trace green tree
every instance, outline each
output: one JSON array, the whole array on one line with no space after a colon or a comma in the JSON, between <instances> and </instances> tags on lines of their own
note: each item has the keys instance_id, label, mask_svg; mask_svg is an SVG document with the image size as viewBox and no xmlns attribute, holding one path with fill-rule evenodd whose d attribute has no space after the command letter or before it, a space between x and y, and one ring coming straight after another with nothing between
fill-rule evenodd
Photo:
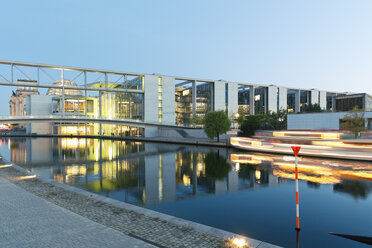
<instances>
[{"instance_id":1,"label":"green tree","mask_svg":"<svg viewBox=\"0 0 372 248\"><path fill-rule=\"evenodd\" d=\"M261 124L261 121L264 120L264 116L262 115L247 115L240 128L242 136L249 137L254 135L255 131L259 129Z\"/></svg>"},{"instance_id":2,"label":"green tree","mask_svg":"<svg viewBox=\"0 0 372 248\"><path fill-rule=\"evenodd\" d=\"M345 115L343 119L340 120L341 128L343 130L351 131L355 136L356 139L360 131L362 131L366 129L365 124L364 111L361 110L356 107L351 111L350 110L349 114Z\"/></svg>"},{"instance_id":3,"label":"green tree","mask_svg":"<svg viewBox=\"0 0 372 248\"><path fill-rule=\"evenodd\" d=\"M237 115L236 120L239 126L242 124L245 118L245 117L249 111L248 107L244 106L239 106L238 109L238 111Z\"/></svg>"},{"instance_id":4,"label":"green tree","mask_svg":"<svg viewBox=\"0 0 372 248\"><path fill-rule=\"evenodd\" d=\"M307 113L319 112L323 112L323 111L320 106L320 105L316 103L314 104L308 104L310 105L306 106L305 111Z\"/></svg>"},{"instance_id":5,"label":"green tree","mask_svg":"<svg viewBox=\"0 0 372 248\"><path fill-rule=\"evenodd\" d=\"M284 109L280 109L278 112L274 112L270 111L264 114L263 120L261 121L260 128L268 130L286 130L287 128L287 111Z\"/></svg>"},{"instance_id":6,"label":"green tree","mask_svg":"<svg viewBox=\"0 0 372 248\"><path fill-rule=\"evenodd\" d=\"M210 139L214 139L214 137L217 137L217 141L219 142L219 138L220 134L223 134L227 132L230 128L231 123L228 117L225 112L225 111L220 110L222 111L211 111L206 114L204 129L205 132Z\"/></svg>"},{"instance_id":7,"label":"green tree","mask_svg":"<svg viewBox=\"0 0 372 248\"><path fill-rule=\"evenodd\" d=\"M194 127L196 127L196 126L204 124L203 122L204 122L202 118L197 116L195 112L192 116L192 120L191 120Z\"/></svg>"}]
</instances>

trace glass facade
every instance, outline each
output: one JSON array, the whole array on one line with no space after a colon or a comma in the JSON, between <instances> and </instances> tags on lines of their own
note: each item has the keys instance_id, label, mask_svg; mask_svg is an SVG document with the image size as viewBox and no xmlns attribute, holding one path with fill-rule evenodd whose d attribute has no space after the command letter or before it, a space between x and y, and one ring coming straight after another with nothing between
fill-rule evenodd
<instances>
[{"instance_id":1,"label":"glass facade","mask_svg":"<svg viewBox=\"0 0 372 248\"><path fill-rule=\"evenodd\" d=\"M250 93L250 88L247 86L239 86L238 89L238 113L242 114L247 115L250 113L250 101L249 97Z\"/></svg>"},{"instance_id":2,"label":"glass facade","mask_svg":"<svg viewBox=\"0 0 372 248\"><path fill-rule=\"evenodd\" d=\"M175 107L176 125L183 126L191 126L192 122L193 109L192 98L193 93L192 86L192 82L183 82L182 85L175 88Z\"/></svg>"},{"instance_id":3,"label":"glass facade","mask_svg":"<svg viewBox=\"0 0 372 248\"><path fill-rule=\"evenodd\" d=\"M295 91L293 90L288 90L287 93L287 109L288 113L292 113L295 112Z\"/></svg>"},{"instance_id":4,"label":"glass facade","mask_svg":"<svg viewBox=\"0 0 372 248\"><path fill-rule=\"evenodd\" d=\"M255 90L254 99L254 109L255 107L254 113L257 114L263 114L266 112L267 100L267 88L261 87L253 89Z\"/></svg>"},{"instance_id":5,"label":"glass facade","mask_svg":"<svg viewBox=\"0 0 372 248\"><path fill-rule=\"evenodd\" d=\"M197 93L196 96L196 120L194 120L194 121L198 122L194 124L202 124L205 118L206 113L210 111L212 111L213 93L213 84L211 83L197 83L196 88Z\"/></svg>"},{"instance_id":6,"label":"glass facade","mask_svg":"<svg viewBox=\"0 0 372 248\"><path fill-rule=\"evenodd\" d=\"M251 90L249 86L239 86L238 91L238 113L246 115L250 113L251 104L250 101L250 90ZM255 87L254 90L254 99L253 97L254 103L254 113L257 114L262 114L266 112L267 100L268 102L267 95L267 88L261 87Z\"/></svg>"},{"instance_id":7,"label":"glass facade","mask_svg":"<svg viewBox=\"0 0 372 248\"><path fill-rule=\"evenodd\" d=\"M348 97L337 99L336 97L336 111L350 111L354 109L354 107L357 107L359 109L363 109L364 107L364 99L366 99L362 96L358 96L360 97Z\"/></svg>"},{"instance_id":8,"label":"glass facade","mask_svg":"<svg viewBox=\"0 0 372 248\"><path fill-rule=\"evenodd\" d=\"M327 111L331 111L333 110L332 103L334 95L329 93L327 93L326 98L326 109Z\"/></svg>"},{"instance_id":9,"label":"glass facade","mask_svg":"<svg viewBox=\"0 0 372 248\"><path fill-rule=\"evenodd\" d=\"M300 91L300 112L304 112L306 111L306 107L311 103L311 96L310 91Z\"/></svg>"}]
</instances>

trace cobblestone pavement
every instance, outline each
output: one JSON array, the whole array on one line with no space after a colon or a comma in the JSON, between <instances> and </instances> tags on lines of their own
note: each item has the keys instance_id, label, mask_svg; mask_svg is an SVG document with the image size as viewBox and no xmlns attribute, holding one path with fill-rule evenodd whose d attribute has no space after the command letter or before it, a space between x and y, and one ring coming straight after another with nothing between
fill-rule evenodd
<instances>
[{"instance_id":1,"label":"cobblestone pavement","mask_svg":"<svg viewBox=\"0 0 372 248\"><path fill-rule=\"evenodd\" d=\"M32 194L0 177L0 247L13 247L17 248L22 247L120 247L156 247L149 244L131 237L111 228L105 226L80 216Z\"/></svg>"},{"instance_id":2,"label":"cobblestone pavement","mask_svg":"<svg viewBox=\"0 0 372 248\"><path fill-rule=\"evenodd\" d=\"M196 230L191 226L178 225L158 217L152 217L139 212L112 205L89 196L76 193L35 178L24 179L25 174L11 167L0 168L0 175L16 185L32 194L44 199L76 214L84 220L79 221L75 220L76 226L80 221L82 230L86 225L90 231L89 225L83 223L87 221L93 221L111 229L114 229L122 233L154 245L157 247L185 247L189 248L196 247L200 248L207 247L230 247L230 243L220 235L213 235ZM252 240L251 246L244 247L277 247L260 241ZM75 226L67 229L70 234L76 230L76 236L84 236L78 232L79 228ZM4 204L3 196L7 191L1 191L0 198L1 204ZM102 237L108 229L102 229L102 233L96 237ZM28 209L24 207L17 210L21 212ZM51 219L58 223L60 217ZM100 246L103 247L117 247L113 244L112 246L108 245ZM30 218L31 221L38 221L38 218ZM20 203L16 203L14 198L13 204L20 206ZM22 218L24 222L29 222L27 218ZM31 235L28 237L38 237L41 235ZM88 234L94 238L95 234ZM131 245L122 247L136 247ZM0 233L1 240L4 234ZM18 231L13 228L13 233ZM89 239L84 237L83 241ZM12 205L9 202L8 208ZM61 227L59 230L66 229ZM82 247L91 247L89 246L79 246ZM6 213L2 213L1 216Z\"/></svg>"}]
</instances>

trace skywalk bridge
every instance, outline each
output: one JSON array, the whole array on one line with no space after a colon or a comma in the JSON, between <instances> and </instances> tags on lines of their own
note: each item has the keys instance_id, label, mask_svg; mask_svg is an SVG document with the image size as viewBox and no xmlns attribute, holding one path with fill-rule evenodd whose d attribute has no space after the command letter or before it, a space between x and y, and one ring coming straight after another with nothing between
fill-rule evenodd
<instances>
[{"instance_id":1,"label":"skywalk bridge","mask_svg":"<svg viewBox=\"0 0 372 248\"><path fill-rule=\"evenodd\" d=\"M133 127L145 128L150 127L159 127L181 129L194 129L191 127L187 127L160 123L156 123L146 122L138 120L122 119L118 119L98 118L86 116L72 116L50 115L40 115L36 116L30 115L28 116L0 116L0 124L6 124L39 123L78 123L82 124L87 123L110 124L117 125L123 125Z\"/></svg>"}]
</instances>

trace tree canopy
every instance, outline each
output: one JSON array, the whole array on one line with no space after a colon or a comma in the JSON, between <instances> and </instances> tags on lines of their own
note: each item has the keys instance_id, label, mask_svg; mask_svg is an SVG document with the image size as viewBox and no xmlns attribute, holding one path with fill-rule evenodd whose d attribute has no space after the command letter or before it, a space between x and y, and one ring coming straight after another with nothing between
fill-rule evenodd
<instances>
[{"instance_id":1,"label":"tree canopy","mask_svg":"<svg viewBox=\"0 0 372 248\"><path fill-rule=\"evenodd\" d=\"M365 124L364 111L361 110L356 107L351 111L350 110L349 114L345 115L343 119L340 120L340 128L343 130L351 131L355 136L356 137L357 137L359 132L364 130L366 129Z\"/></svg>"},{"instance_id":2,"label":"tree canopy","mask_svg":"<svg viewBox=\"0 0 372 248\"><path fill-rule=\"evenodd\" d=\"M217 137L217 141L219 142L219 136L222 134L226 133L230 128L231 123L225 111L220 110L222 111L211 111L206 114L204 129L205 132L210 139L214 139L214 137Z\"/></svg>"},{"instance_id":3,"label":"tree canopy","mask_svg":"<svg viewBox=\"0 0 372 248\"><path fill-rule=\"evenodd\" d=\"M281 109L277 112L270 111L266 113L265 113L261 121L260 129L273 130L286 130L287 128L287 112L285 109Z\"/></svg>"},{"instance_id":4,"label":"tree canopy","mask_svg":"<svg viewBox=\"0 0 372 248\"><path fill-rule=\"evenodd\" d=\"M249 137L254 135L255 131L259 129L261 124L261 122L264 118L264 116L262 115L250 115L246 116L243 122L240 127L242 136Z\"/></svg>"},{"instance_id":5,"label":"tree canopy","mask_svg":"<svg viewBox=\"0 0 372 248\"><path fill-rule=\"evenodd\" d=\"M322 109L319 104L315 103L316 104L308 104L310 105L306 106L305 111L307 113L322 112L325 110L322 110Z\"/></svg>"}]
</instances>

